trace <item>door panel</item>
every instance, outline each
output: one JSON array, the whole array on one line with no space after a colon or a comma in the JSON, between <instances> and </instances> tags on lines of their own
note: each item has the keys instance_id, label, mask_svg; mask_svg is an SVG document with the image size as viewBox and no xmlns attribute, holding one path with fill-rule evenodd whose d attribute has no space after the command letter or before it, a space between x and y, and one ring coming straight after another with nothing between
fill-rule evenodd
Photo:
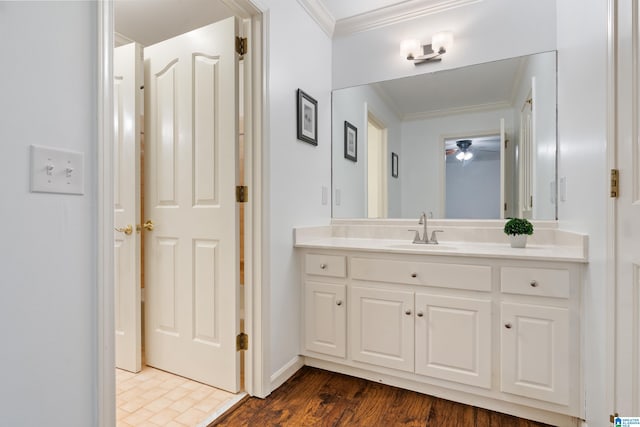
<instances>
[{"instance_id":1,"label":"door panel","mask_svg":"<svg viewBox=\"0 0 640 427\"><path fill-rule=\"evenodd\" d=\"M502 302L501 311L502 326L501 343L501 391L550 402L565 405L569 405L569 378L570 368L569 345L569 309Z\"/></svg>"},{"instance_id":2,"label":"door panel","mask_svg":"<svg viewBox=\"0 0 640 427\"><path fill-rule=\"evenodd\" d=\"M148 108L146 132L146 187L145 215L154 222L154 229L146 234L146 337L146 357L149 365L233 392L239 391L239 354L235 348L235 339L239 329L239 282L238 213L235 198L238 126L238 101L237 60L235 50L236 20L231 18L145 48L146 95Z\"/></svg>"},{"instance_id":3,"label":"door panel","mask_svg":"<svg viewBox=\"0 0 640 427\"><path fill-rule=\"evenodd\" d=\"M416 373L491 389L491 300L451 297L417 293L416 298ZM457 337L453 341L450 337Z\"/></svg>"},{"instance_id":4,"label":"door panel","mask_svg":"<svg viewBox=\"0 0 640 427\"><path fill-rule=\"evenodd\" d=\"M363 288L353 286L351 290L349 301L350 305L350 335L353 347L352 354L353 360L370 363L376 365L409 371L414 371L414 320L413 315L414 297L412 292Z\"/></svg>"},{"instance_id":5,"label":"door panel","mask_svg":"<svg viewBox=\"0 0 640 427\"><path fill-rule=\"evenodd\" d=\"M132 231L116 231L114 235L115 243L114 254L115 272L114 277L115 339L116 367L133 372L141 371L141 341L140 236L134 229L140 218L140 178L138 165L140 161L140 117L142 113L142 97L140 93L143 76L143 69L140 45L133 43L114 49L114 222L117 228L122 230L130 225Z\"/></svg>"}]
</instances>

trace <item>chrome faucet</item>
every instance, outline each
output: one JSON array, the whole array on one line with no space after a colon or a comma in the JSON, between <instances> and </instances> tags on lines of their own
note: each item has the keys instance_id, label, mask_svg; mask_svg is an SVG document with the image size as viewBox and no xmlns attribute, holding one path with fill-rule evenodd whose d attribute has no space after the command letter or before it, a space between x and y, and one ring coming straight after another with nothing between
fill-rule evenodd
<instances>
[{"instance_id":1,"label":"chrome faucet","mask_svg":"<svg viewBox=\"0 0 640 427\"><path fill-rule=\"evenodd\" d=\"M415 235L413 241L414 244L438 244L436 233L444 231L442 230L433 230L430 239L428 234L427 217L426 213L423 211L419 219L418 225L423 225L423 234L420 238L420 232L416 229L409 229L409 231L415 231Z\"/></svg>"}]
</instances>

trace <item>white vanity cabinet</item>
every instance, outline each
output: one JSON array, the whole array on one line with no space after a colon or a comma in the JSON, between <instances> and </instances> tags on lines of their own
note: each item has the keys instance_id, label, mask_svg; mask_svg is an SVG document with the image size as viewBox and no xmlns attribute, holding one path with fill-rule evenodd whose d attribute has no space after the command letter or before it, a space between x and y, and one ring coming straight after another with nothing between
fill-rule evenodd
<instances>
[{"instance_id":1,"label":"white vanity cabinet","mask_svg":"<svg viewBox=\"0 0 640 427\"><path fill-rule=\"evenodd\" d=\"M443 256L310 248L301 250L303 269L302 316L302 353L307 364L379 381L450 399L557 425L575 425L575 418L583 417L580 340L580 285L582 268L580 263L473 256Z\"/></svg>"},{"instance_id":2,"label":"white vanity cabinet","mask_svg":"<svg viewBox=\"0 0 640 427\"><path fill-rule=\"evenodd\" d=\"M578 345L571 333L571 275L569 269L527 268L502 267L500 276L501 294L501 336L500 365L501 391L562 405L570 405L571 371L571 364L580 362L575 350ZM517 298L524 294L526 298Z\"/></svg>"},{"instance_id":3,"label":"white vanity cabinet","mask_svg":"<svg viewBox=\"0 0 640 427\"><path fill-rule=\"evenodd\" d=\"M332 356L346 357L346 285L343 281L346 277L346 257L316 254L306 254L305 259L305 275L303 312L304 316L304 340L305 348L311 351Z\"/></svg>"}]
</instances>

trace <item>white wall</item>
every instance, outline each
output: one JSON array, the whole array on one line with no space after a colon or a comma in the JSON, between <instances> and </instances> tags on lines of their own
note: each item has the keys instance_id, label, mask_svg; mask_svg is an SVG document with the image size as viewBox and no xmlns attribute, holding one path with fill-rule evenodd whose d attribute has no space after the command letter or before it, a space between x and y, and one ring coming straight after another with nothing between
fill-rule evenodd
<instances>
[{"instance_id":1,"label":"white wall","mask_svg":"<svg viewBox=\"0 0 640 427\"><path fill-rule=\"evenodd\" d=\"M607 286L612 286L606 282L606 239L607 175L606 166L607 124L607 1L587 2L579 0L562 0L557 2L558 34L558 108L559 176L567 179L567 200L559 203L559 220L561 228L589 234L589 262L583 288L583 321L582 328L585 346L583 354L586 386L586 401L587 421L589 426L603 426L608 422L607 397L606 357L612 350L606 347L607 309Z\"/></svg>"},{"instance_id":2,"label":"white wall","mask_svg":"<svg viewBox=\"0 0 640 427\"><path fill-rule=\"evenodd\" d=\"M266 17L268 28L268 101L269 117L266 153L267 201L268 216L266 227L268 231L266 260L270 269L269 275L270 301L271 322L270 327L270 367L272 376L299 355L300 302L301 288L299 262L293 246L293 227L298 226L328 224L331 216L330 203L322 205L322 186L331 194L331 40L309 16L296 1L268 0ZM299 87L318 101L318 147L296 139L296 91Z\"/></svg>"},{"instance_id":3,"label":"white wall","mask_svg":"<svg viewBox=\"0 0 640 427\"><path fill-rule=\"evenodd\" d=\"M2 237L0 241L0 289L0 334L2 341L0 352L0 424L8 426L90 426L96 424L97 319L96 314L96 253L97 101L97 2L0 2L0 51L3 61L0 83L0 180ZM80 151L85 155L85 194L81 196L29 193L29 147L31 143Z\"/></svg>"},{"instance_id":4,"label":"white wall","mask_svg":"<svg viewBox=\"0 0 640 427\"><path fill-rule=\"evenodd\" d=\"M556 0L486 0L467 6L356 34L335 39L333 45L333 89L458 67L556 49ZM416 66L400 56L399 46L402 39L417 38L428 44L434 32L450 29L454 34L454 45L441 62Z\"/></svg>"},{"instance_id":5,"label":"white wall","mask_svg":"<svg viewBox=\"0 0 640 427\"><path fill-rule=\"evenodd\" d=\"M391 177L391 152L401 155L401 128L399 119L393 111L371 86L358 86L333 92L333 152L332 156L333 174L333 216L339 218L366 218L367 172L367 109L373 113L378 120L382 121L387 130L388 188L388 203L389 209L388 218L400 217L402 173L397 179ZM358 130L358 161L354 162L344 158L344 120L355 126ZM339 206L338 200L335 196L336 191L340 191Z\"/></svg>"},{"instance_id":6,"label":"white wall","mask_svg":"<svg viewBox=\"0 0 640 427\"><path fill-rule=\"evenodd\" d=\"M480 132L491 132L499 134L500 128L500 119L504 117L506 131L508 135L513 135L513 109L502 109L498 110L447 116L415 121L407 121L402 123L402 139L403 165L401 169L404 179L402 189L402 218L418 218L421 211L432 212L435 218L444 218L443 194L444 188L443 181L445 173L445 162L443 137L459 137L476 135Z\"/></svg>"}]
</instances>

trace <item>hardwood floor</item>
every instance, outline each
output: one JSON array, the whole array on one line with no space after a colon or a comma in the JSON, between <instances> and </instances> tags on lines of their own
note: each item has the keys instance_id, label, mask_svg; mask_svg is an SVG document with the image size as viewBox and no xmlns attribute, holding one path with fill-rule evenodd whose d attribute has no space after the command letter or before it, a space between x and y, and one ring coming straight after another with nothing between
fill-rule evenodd
<instances>
[{"instance_id":1,"label":"hardwood floor","mask_svg":"<svg viewBox=\"0 0 640 427\"><path fill-rule=\"evenodd\" d=\"M541 427L546 425L503 414L469 406L394 387L305 366L266 399L251 398L225 417L215 422L209 426L249 426L253 427L282 426L353 426L384 427L394 426L481 427Z\"/></svg>"}]
</instances>

